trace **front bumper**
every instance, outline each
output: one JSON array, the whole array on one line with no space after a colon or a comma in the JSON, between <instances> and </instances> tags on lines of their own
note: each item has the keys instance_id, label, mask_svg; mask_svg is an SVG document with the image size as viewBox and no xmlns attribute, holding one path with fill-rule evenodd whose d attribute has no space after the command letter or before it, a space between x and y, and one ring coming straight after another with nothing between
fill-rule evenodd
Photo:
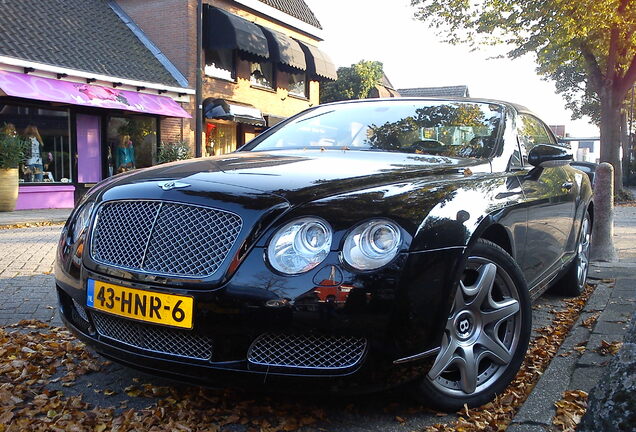
<instances>
[{"instance_id":1,"label":"front bumper","mask_svg":"<svg viewBox=\"0 0 636 432\"><path fill-rule=\"evenodd\" d=\"M324 267L300 276L286 277L274 274L264 263L258 249L252 251L229 281L221 287L210 289L192 284L187 288L177 288L125 278L118 278L89 270L78 262L76 266L66 264L60 255L56 267L56 280L61 316L66 325L87 344L108 358L151 373L185 381L216 386L261 386L295 390L299 379L312 385L302 387L302 392L316 390L362 392L398 385L424 375L428 370L435 355L396 365L396 360L435 350L439 346L451 302L450 293L463 258L463 248L448 249L400 255L388 268L368 274L351 273L342 267L337 253L331 253L324 262L324 266L335 266L342 275L340 287L347 287L345 296L337 294L328 302L319 294L321 287L315 285L316 277ZM106 317L142 332L152 331L155 339L160 337L163 348L169 339L181 343L196 344L203 340L212 342L211 356L204 358L133 343L120 333L108 334L96 320L101 312L86 308L86 282L89 278L138 289L190 295L195 298L194 329L175 331L145 323L140 323L113 316ZM338 367L307 367L267 366L250 361L248 353L256 340L265 334L279 335L283 338L300 335L331 340L364 340L363 352L354 363ZM289 301L271 306L272 293Z\"/></svg>"}]
</instances>

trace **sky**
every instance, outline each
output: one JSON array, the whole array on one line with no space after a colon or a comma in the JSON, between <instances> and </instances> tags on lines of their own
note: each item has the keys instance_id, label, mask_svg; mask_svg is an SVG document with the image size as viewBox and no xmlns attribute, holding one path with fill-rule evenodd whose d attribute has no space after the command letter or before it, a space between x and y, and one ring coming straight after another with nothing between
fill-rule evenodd
<instances>
[{"instance_id":1,"label":"sky","mask_svg":"<svg viewBox=\"0 0 636 432\"><path fill-rule=\"evenodd\" d=\"M571 136L581 137L598 136L598 128L590 124L588 119L573 121L562 97L556 93L553 83L542 80L535 72L536 66L531 55L515 60L489 58L506 52L505 47L483 49L472 53L468 46L453 46L442 42L442 37L424 23L413 19L414 9L407 0L305 0L323 26L325 39L320 45L338 67L351 65L361 60L377 60L383 63L385 73L395 88L424 87L456 85L467 85L471 96L504 100L521 104L532 110L548 124L566 124L566 132Z\"/></svg>"}]
</instances>

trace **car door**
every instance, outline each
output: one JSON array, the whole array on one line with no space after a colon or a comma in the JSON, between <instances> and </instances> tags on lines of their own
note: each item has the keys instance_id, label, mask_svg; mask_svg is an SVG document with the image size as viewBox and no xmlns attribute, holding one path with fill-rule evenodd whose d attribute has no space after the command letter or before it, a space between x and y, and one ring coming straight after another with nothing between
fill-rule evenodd
<instances>
[{"instance_id":1,"label":"car door","mask_svg":"<svg viewBox=\"0 0 636 432\"><path fill-rule=\"evenodd\" d=\"M573 225L578 184L570 177L570 172L562 166L544 167L533 167L527 163L527 153L536 145L541 144L558 145L556 140L546 125L537 118L528 114L519 114L517 121L517 135L521 153L524 174L520 177L528 211L526 250L520 264L530 288L533 288L543 283L560 268Z\"/></svg>"}]
</instances>

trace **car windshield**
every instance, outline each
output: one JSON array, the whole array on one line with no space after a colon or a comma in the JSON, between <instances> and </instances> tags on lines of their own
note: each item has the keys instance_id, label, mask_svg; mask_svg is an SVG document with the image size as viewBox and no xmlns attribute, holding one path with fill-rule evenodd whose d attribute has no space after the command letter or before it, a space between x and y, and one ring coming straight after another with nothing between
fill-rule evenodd
<instances>
[{"instance_id":1,"label":"car windshield","mask_svg":"<svg viewBox=\"0 0 636 432\"><path fill-rule=\"evenodd\" d=\"M439 155L451 157L488 158L495 146L503 114L503 106L490 103L451 101L411 101L369 101L346 104L320 106L292 120L281 127L252 141L244 150L259 151L281 149L304 149L308 148L366 150Z\"/></svg>"}]
</instances>

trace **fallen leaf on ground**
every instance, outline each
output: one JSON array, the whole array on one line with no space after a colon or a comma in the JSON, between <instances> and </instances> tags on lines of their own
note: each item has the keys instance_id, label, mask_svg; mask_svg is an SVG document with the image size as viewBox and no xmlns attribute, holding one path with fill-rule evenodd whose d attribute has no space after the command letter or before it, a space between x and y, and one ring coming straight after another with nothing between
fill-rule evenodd
<instances>
[{"instance_id":1,"label":"fallen leaf on ground","mask_svg":"<svg viewBox=\"0 0 636 432\"><path fill-rule=\"evenodd\" d=\"M596 350L599 354L604 356L609 355L614 355L618 353L623 344L621 341L617 341L609 342L602 340L600 346Z\"/></svg>"},{"instance_id":2,"label":"fallen leaf on ground","mask_svg":"<svg viewBox=\"0 0 636 432\"><path fill-rule=\"evenodd\" d=\"M560 431L567 432L572 432L576 430L576 428L587 409L587 403L588 395L585 391L579 390L571 390L563 393L563 398L556 402L555 401L556 412L551 423L558 427Z\"/></svg>"}]
</instances>

